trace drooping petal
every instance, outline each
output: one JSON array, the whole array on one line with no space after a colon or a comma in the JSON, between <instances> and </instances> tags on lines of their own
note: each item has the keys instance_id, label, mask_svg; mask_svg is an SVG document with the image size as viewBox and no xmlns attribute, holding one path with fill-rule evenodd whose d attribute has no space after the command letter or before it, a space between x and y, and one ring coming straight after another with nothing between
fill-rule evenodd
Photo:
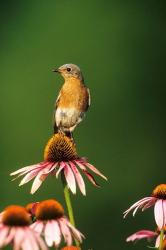
<instances>
[{"instance_id":1,"label":"drooping petal","mask_svg":"<svg viewBox=\"0 0 166 250\"><path fill-rule=\"evenodd\" d=\"M44 225L43 222L37 221L33 223L33 225L32 223L30 227L36 232L39 234L41 234L43 230Z\"/></svg>"},{"instance_id":2,"label":"drooping petal","mask_svg":"<svg viewBox=\"0 0 166 250\"><path fill-rule=\"evenodd\" d=\"M155 232L148 230L141 230L129 236L126 240L127 242L132 241L139 240L145 238L149 238L156 237L158 234Z\"/></svg>"},{"instance_id":3,"label":"drooping petal","mask_svg":"<svg viewBox=\"0 0 166 250\"><path fill-rule=\"evenodd\" d=\"M50 221L47 221L46 226L45 224L44 237L46 242L49 247L53 246L53 237L54 239L53 235L54 233L52 229L52 225Z\"/></svg>"},{"instance_id":4,"label":"drooping petal","mask_svg":"<svg viewBox=\"0 0 166 250\"><path fill-rule=\"evenodd\" d=\"M107 177L106 177L97 169L92 165L89 163L82 163L86 166L92 171L96 174L103 178L103 179L107 180Z\"/></svg>"},{"instance_id":5,"label":"drooping petal","mask_svg":"<svg viewBox=\"0 0 166 250\"><path fill-rule=\"evenodd\" d=\"M154 208L154 214L156 223L160 230L164 225L164 215L163 204L163 200L160 199L156 201Z\"/></svg>"},{"instance_id":6,"label":"drooping petal","mask_svg":"<svg viewBox=\"0 0 166 250\"><path fill-rule=\"evenodd\" d=\"M51 222L52 224L53 238L55 247L58 247L61 241L61 234L60 230L59 225L56 220L52 220Z\"/></svg>"},{"instance_id":7,"label":"drooping petal","mask_svg":"<svg viewBox=\"0 0 166 250\"><path fill-rule=\"evenodd\" d=\"M64 170L65 164L64 162L60 162L60 166L56 173L56 178L58 178L59 174L62 170L63 168Z\"/></svg>"},{"instance_id":8,"label":"drooping petal","mask_svg":"<svg viewBox=\"0 0 166 250\"><path fill-rule=\"evenodd\" d=\"M146 200L141 202L141 200L138 206L137 204L137 206L134 210L133 212L133 216L135 216L135 215L137 211L137 210L142 208L142 212L143 211L147 208L146 207L148 208L152 206L153 204L154 206L154 203L153 198L149 200L150 201Z\"/></svg>"},{"instance_id":9,"label":"drooping petal","mask_svg":"<svg viewBox=\"0 0 166 250\"><path fill-rule=\"evenodd\" d=\"M47 176L48 175L43 175L42 171L41 173L40 171L37 176L36 176L34 181L32 185L31 192L31 194L33 194L38 190L42 183L45 179Z\"/></svg>"},{"instance_id":10,"label":"drooping petal","mask_svg":"<svg viewBox=\"0 0 166 250\"><path fill-rule=\"evenodd\" d=\"M28 240L30 245L31 245L33 250L39 250L39 246L37 240L36 242L35 233L31 230L27 229L26 231L26 235L27 239Z\"/></svg>"},{"instance_id":11,"label":"drooping petal","mask_svg":"<svg viewBox=\"0 0 166 250\"><path fill-rule=\"evenodd\" d=\"M68 185L68 186L74 195L75 193L76 195L76 187L75 178L73 173L69 165L66 163L66 165L64 169L64 173L66 180L66 181Z\"/></svg>"},{"instance_id":12,"label":"drooping petal","mask_svg":"<svg viewBox=\"0 0 166 250\"><path fill-rule=\"evenodd\" d=\"M142 211L144 211L149 208L153 206L155 204L156 200L155 196L153 199L148 202L146 203L148 204L144 204L142 207Z\"/></svg>"},{"instance_id":13,"label":"drooping petal","mask_svg":"<svg viewBox=\"0 0 166 250\"><path fill-rule=\"evenodd\" d=\"M24 172L26 173L26 170L28 172L37 168L41 167L41 164L44 162L40 163L28 166L22 168L15 171L11 173L10 172L10 176L16 175L21 173Z\"/></svg>"},{"instance_id":14,"label":"drooping petal","mask_svg":"<svg viewBox=\"0 0 166 250\"><path fill-rule=\"evenodd\" d=\"M160 244L160 235L159 235L156 240L155 245L156 248L158 248Z\"/></svg>"},{"instance_id":15,"label":"drooping petal","mask_svg":"<svg viewBox=\"0 0 166 250\"><path fill-rule=\"evenodd\" d=\"M163 200L163 207L164 221L164 225L166 225L166 200Z\"/></svg>"},{"instance_id":16,"label":"drooping petal","mask_svg":"<svg viewBox=\"0 0 166 250\"><path fill-rule=\"evenodd\" d=\"M82 238L85 238L85 236L77 229L66 219L65 219L67 224L71 230L72 233L75 239L79 241L81 244L82 242Z\"/></svg>"},{"instance_id":17,"label":"drooping petal","mask_svg":"<svg viewBox=\"0 0 166 250\"><path fill-rule=\"evenodd\" d=\"M125 218L126 217L128 213L134 209L137 209L138 206L140 209L140 205L142 208L142 205L145 205L150 201L154 199L153 197L146 197L138 201L131 206L130 205L129 209L127 209L124 213L123 211L124 217Z\"/></svg>"},{"instance_id":18,"label":"drooping petal","mask_svg":"<svg viewBox=\"0 0 166 250\"><path fill-rule=\"evenodd\" d=\"M20 186L21 186L32 180L38 173L40 170L40 169L35 170L37 169L33 170L29 173L25 175L23 179L21 181L19 185Z\"/></svg>"},{"instance_id":19,"label":"drooping petal","mask_svg":"<svg viewBox=\"0 0 166 250\"><path fill-rule=\"evenodd\" d=\"M69 247L72 243L72 238L71 233L68 227L65 222L66 222L66 221L59 219L58 221L60 225L61 231L65 241Z\"/></svg>"},{"instance_id":20,"label":"drooping petal","mask_svg":"<svg viewBox=\"0 0 166 250\"><path fill-rule=\"evenodd\" d=\"M2 226L0 229L0 248L3 246L7 236L8 236L9 231L9 227L5 226Z\"/></svg>"},{"instance_id":21,"label":"drooping petal","mask_svg":"<svg viewBox=\"0 0 166 250\"><path fill-rule=\"evenodd\" d=\"M86 194L85 184L83 179L76 166L70 161L69 163L75 176L76 180L81 192L82 192L83 195L87 195Z\"/></svg>"},{"instance_id":22,"label":"drooping petal","mask_svg":"<svg viewBox=\"0 0 166 250\"><path fill-rule=\"evenodd\" d=\"M39 245L41 250L48 250L48 249L42 238L37 234L36 233L35 237Z\"/></svg>"},{"instance_id":23,"label":"drooping petal","mask_svg":"<svg viewBox=\"0 0 166 250\"><path fill-rule=\"evenodd\" d=\"M24 229L22 229L18 227L19 228L16 228L14 240L14 245L13 250L18 250L22 247L20 247L22 243L25 238L25 233Z\"/></svg>"},{"instance_id":24,"label":"drooping petal","mask_svg":"<svg viewBox=\"0 0 166 250\"><path fill-rule=\"evenodd\" d=\"M14 238L16 230L15 227L12 227L10 230L10 231L7 237L6 238L4 243L6 244L4 245L8 245Z\"/></svg>"},{"instance_id":25,"label":"drooping petal","mask_svg":"<svg viewBox=\"0 0 166 250\"><path fill-rule=\"evenodd\" d=\"M91 174L85 170L83 170L84 173L93 185L97 187L100 187L100 185L99 185Z\"/></svg>"}]
</instances>

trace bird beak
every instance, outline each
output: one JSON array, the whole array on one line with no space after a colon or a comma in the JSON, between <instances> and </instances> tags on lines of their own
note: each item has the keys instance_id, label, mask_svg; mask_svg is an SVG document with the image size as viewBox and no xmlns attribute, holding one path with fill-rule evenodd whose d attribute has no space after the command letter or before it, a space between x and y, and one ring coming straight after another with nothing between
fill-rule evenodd
<instances>
[{"instance_id":1,"label":"bird beak","mask_svg":"<svg viewBox=\"0 0 166 250\"><path fill-rule=\"evenodd\" d=\"M59 69L52 69L53 73L54 72L60 73Z\"/></svg>"}]
</instances>

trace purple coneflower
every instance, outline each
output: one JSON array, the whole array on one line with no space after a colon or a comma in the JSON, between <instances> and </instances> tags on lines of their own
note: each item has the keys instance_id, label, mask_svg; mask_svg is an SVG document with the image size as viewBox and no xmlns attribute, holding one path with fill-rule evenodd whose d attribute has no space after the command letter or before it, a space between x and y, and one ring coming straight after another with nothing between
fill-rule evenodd
<instances>
[{"instance_id":1,"label":"purple coneflower","mask_svg":"<svg viewBox=\"0 0 166 250\"><path fill-rule=\"evenodd\" d=\"M92 174L88 172L88 168L89 169L96 174L107 180L107 178L84 158L79 157L76 151L76 147L72 140L63 134L61 133L57 133L49 140L45 148L44 155L44 161L34 165L24 167L10 174L12 176L17 175L17 177L25 176L18 185L21 186L28 182L34 178L35 178L31 189L32 194L36 192L46 178L50 174L54 175L58 178L59 174L62 173L65 179L70 190L75 194L76 192L76 183L78 184L79 188L83 195L86 195L85 183L79 171L80 170L85 174L92 184L99 186L96 182Z\"/></svg>"},{"instance_id":2,"label":"purple coneflower","mask_svg":"<svg viewBox=\"0 0 166 250\"><path fill-rule=\"evenodd\" d=\"M61 239L63 235L64 240L67 245L68 246L72 245L72 237L81 243L82 242L82 238L84 238L83 234L80 232L72 225L64 214L64 210L60 203L55 200L51 199L50 200L46 200L38 203L36 207L34 212L36 220L31 226L33 229L35 231L41 235L44 235L45 240L48 246L50 247L55 246L53 247L58 247L61 242Z\"/></svg>"},{"instance_id":3,"label":"purple coneflower","mask_svg":"<svg viewBox=\"0 0 166 250\"><path fill-rule=\"evenodd\" d=\"M47 250L47 246L45 244L43 240L38 233L37 233L29 226L31 222L30 216L27 212L25 208L20 206L13 205L8 207L2 212L2 215L0 225L0 248L4 247L10 244L14 245L13 246L13 249L18 250L22 249L23 250L35 250L33 249L39 250L39 249L43 250Z\"/></svg>"},{"instance_id":4,"label":"purple coneflower","mask_svg":"<svg viewBox=\"0 0 166 250\"><path fill-rule=\"evenodd\" d=\"M151 196L150 197L146 197L138 201L132 205L129 209L124 212L124 217L131 211L133 210L133 216L135 215L138 209L142 209L142 211L146 210L146 209L151 207L154 206L154 214L156 223L160 230L161 229L166 225L166 184L160 184L154 189Z\"/></svg>"}]
</instances>

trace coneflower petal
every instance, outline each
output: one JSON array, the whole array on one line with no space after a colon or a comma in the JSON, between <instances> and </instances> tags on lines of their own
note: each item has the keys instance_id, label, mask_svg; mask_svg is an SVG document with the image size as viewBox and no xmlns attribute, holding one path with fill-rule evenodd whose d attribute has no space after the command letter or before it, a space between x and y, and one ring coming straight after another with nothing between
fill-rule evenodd
<instances>
[{"instance_id":1,"label":"coneflower petal","mask_svg":"<svg viewBox=\"0 0 166 250\"><path fill-rule=\"evenodd\" d=\"M126 240L127 242L132 241L139 240L145 238L150 238L154 237L158 235L157 233L149 230L141 230L129 236Z\"/></svg>"},{"instance_id":2,"label":"coneflower petal","mask_svg":"<svg viewBox=\"0 0 166 250\"><path fill-rule=\"evenodd\" d=\"M59 219L59 220L61 231L65 241L69 247L72 243L72 237L69 229L66 224L64 220Z\"/></svg>"},{"instance_id":3,"label":"coneflower petal","mask_svg":"<svg viewBox=\"0 0 166 250\"><path fill-rule=\"evenodd\" d=\"M92 171L104 179L107 180L107 177L106 177L97 169L92 165L89 163L82 163L86 166Z\"/></svg>"},{"instance_id":4,"label":"coneflower petal","mask_svg":"<svg viewBox=\"0 0 166 250\"><path fill-rule=\"evenodd\" d=\"M155 203L154 210L154 214L156 223L160 230L164 225L164 217L163 204L163 200L159 200Z\"/></svg>"},{"instance_id":5,"label":"coneflower petal","mask_svg":"<svg viewBox=\"0 0 166 250\"><path fill-rule=\"evenodd\" d=\"M31 188L31 194L33 194L38 190L42 183L45 179L47 176L48 175L45 175L41 172L43 171L39 172L37 176L36 176Z\"/></svg>"},{"instance_id":6,"label":"coneflower petal","mask_svg":"<svg viewBox=\"0 0 166 250\"><path fill-rule=\"evenodd\" d=\"M90 173L85 170L83 170L84 173L93 185L97 187L100 187L99 183L98 185L94 178Z\"/></svg>"},{"instance_id":7,"label":"coneflower petal","mask_svg":"<svg viewBox=\"0 0 166 250\"><path fill-rule=\"evenodd\" d=\"M25 232L19 228L17 229L16 230L16 231L14 239L14 250L19 250L21 245L23 241L25 236Z\"/></svg>"},{"instance_id":8,"label":"coneflower petal","mask_svg":"<svg viewBox=\"0 0 166 250\"><path fill-rule=\"evenodd\" d=\"M66 180L67 183L69 188L70 188L73 194L76 194L76 187L75 178L73 172L68 164L66 162L66 165L64 169L64 173Z\"/></svg>"},{"instance_id":9,"label":"coneflower petal","mask_svg":"<svg viewBox=\"0 0 166 250\"><path fill-rule=\"evenodd\" d=\"M54 243L56 247L58 247L61 241L61 234L59 226L57 222L57 221L52 220L52 230L54 234L53 237Z\"/></svg>"},{"instance_id":10,"label":"coneflower petal","mask_svg":"<svg viewBox=\"0 0 166 250\"><path fill-rule=\"evenodd\" d=\"M70 161L69 163L72 169L75 176L76 180L81 192L82 192L83 195L87 195L86 194L85 184L83 179L81 175L75 165Z\"/></svg>"},{"instance_id":11,"label":"coneflower petal","mask_svg":"<svg viewBox=\"0 0 166 250\"><path fill-rule=\"evenodd\" d=\"M45 240L47 244L49 247L53 246L53 233L54 233L52 229L51 221L48 221L45 226L44 234Z\"/></svg>"}]
</instances>

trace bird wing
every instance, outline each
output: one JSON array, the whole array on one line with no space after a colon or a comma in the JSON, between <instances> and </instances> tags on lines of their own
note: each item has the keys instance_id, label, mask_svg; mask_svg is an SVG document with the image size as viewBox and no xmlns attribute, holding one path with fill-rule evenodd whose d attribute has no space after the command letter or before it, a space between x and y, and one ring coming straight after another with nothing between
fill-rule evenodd
<instances>
[{"instance_id":1,"label":"bird wing","mask_svg":"<svg viewBox=\"0 0 166 250\"><path fill-rule=\"evenodd\" d=\"M55 134L58 130L56 123L55 115L56 111L57 108L60 100L61 92L59 92L59 94L57 98L55 103L55 107L53 113L53 122L54 132Z\"/></svg>"},{"instance_id":2,"label":"bird wing","mask_svg":"<svg viewBox=\"0 0 166 250\"><path fill-rule=\"evenodd\" d=\"M90 92L89 88L87 88L88 96L88 108L91 104L91 99Z\"/></svg>"},{"instance_id":3,"label":"bird wing","mask_svg":"<svg viewBox=\"0 0 166 250\"><path fill-rule=\"evenodd\" d=\"M88 101L87 99L87 105L85 111L87 111L91 104L91 100L90 91L88 87L87 90L87 97Z\"/></svg>"},{"instance_id":4,"label":"bird wing","mask_svg":"<svg viewBox=\"0 0 166 250\"><path fill-rule=\"evenodd\" d=\"M60 100L61 92L62 91L60 91L55 103L55 112L57 108Z\"/></svg>"}]
</instances>

